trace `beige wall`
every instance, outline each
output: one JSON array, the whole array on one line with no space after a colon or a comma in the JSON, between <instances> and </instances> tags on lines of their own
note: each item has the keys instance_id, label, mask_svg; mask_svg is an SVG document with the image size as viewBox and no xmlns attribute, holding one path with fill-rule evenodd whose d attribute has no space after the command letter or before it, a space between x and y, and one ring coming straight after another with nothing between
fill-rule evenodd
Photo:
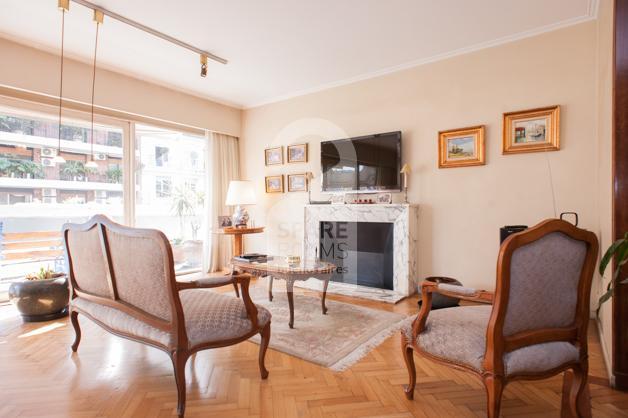
<instances>
[{"instance_id":1,"label":"beige wall","mask_svg":"<svg viewBox=\"0 0 628 418\"><path fill-rule=\"evenodd\" d=\"M597 34L598 38L598 122L599 158L598 185L598 205L600 248L602 253L609 247L613 240L612 219L612 72L613 22L612 11L613 5L611 0L602 0L600 3ZM600 311L599 327L605 360L609 369L612 355L612 302L605 303ZM592 294L593 304L597 308L597 299L605 290L610 274L606 274L607 279L602 280L598 277L594 283Z\"/></svg>"},{"instance_id":2,"label":"beige wall","mask_svg":"<svg viewBox=\"0 0 628 418\"><path fill-rule=\"evenodd\" d=\"M241 110L153 84L117 73L105 70L98 70L95 101L97 105L117 110L225 133L240 137L241 117ZM0 84L52 95L59 95L59 51L50 53L0 38L0 51L2 51L2 65L0 65ZM88 103L91 101L91 66L67 58L64 62L64 97ZM190 77L198 76L193 73Z\"/></svg>"},{"instance_id":3,"label":"beige wall","mask_svg":"<svg viewBox=\"0 0 628 418\"><path fill-rule=\"evenodd\" d=\"M260 201L252 211L256 224L268 226L264 235L247 237L247 250L301 254L303 207L307 199L306 193L264 194L264 176L311 171L319 175L319 140L398 130L403 132L403 159L414 167L409 190L410 202L420 204L419 261L419 278L431 275L446 275L460 278L465 285L494 289L499 227L506 224L533 224L554 215L548 163L551 167L558 211L577 211L583 228L599 232L599 198L597 121L597 23L592 21L519 41L372 79L243 111L243 140L241 144L243 177L255 181ZM560 152L501 155L502 112L561 104L561 148ZM479 167L437 169L437 131L478 124L486 124L487 165ZM300 142L310 143L310 163L269 168L264 166L263 148ZM314 196L319 197L320 183L316 181Z\"/></svg>"}]
</instances>

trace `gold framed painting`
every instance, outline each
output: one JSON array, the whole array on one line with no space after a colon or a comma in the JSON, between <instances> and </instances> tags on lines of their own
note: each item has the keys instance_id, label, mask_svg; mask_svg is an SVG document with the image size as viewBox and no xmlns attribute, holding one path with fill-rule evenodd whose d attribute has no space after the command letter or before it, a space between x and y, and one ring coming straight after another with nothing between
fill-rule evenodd
<instances>
[{"instance_id":1,"label":"gold framed painting","mask_svg":"<svg viewBox=\"0 0 628 418\"><path fill-rule=\"evenodd\" d=\"M503 118L503 139L502 154L508 154L545 151L556 151L560 149L560 106L547 107L514 112L504 113Z\"/></svg>"},{"instance_id":2,"label":"gold framed painting","mask_svg":"<svg viewBox=\"0 0 628 418\"><path fill-rule=\"evenodd\" d=\"M279 165L283 164L283 146L278 147L270 148L265 149L265 165L268 166L275 165Z\"/></svg>"},{"instance_id":3,"label":"gold framed painting","mask_svg":"<svg viewBox=\"0 0 628 418\"><path fill-rule=\"evenodd\" d=\"M446 168L485 165L484 125L448 130L439 132L439 168Z\"/></svg>"},{"instance_id":4,"label":"gold framed painting","mask_svg":"<svg viewBox=\"0 0 628 418\"><path fill-rule=\"evenodd\" d=\"M308 146L306 142L305 144L299 144L291 145L287 147L287 159L288 163L303 163L307 161Z\"/></svg>"},{"instance_id":5,"label":"gold framed painting","mask_svg":"<svg viewBox=\"0 0 628 418\"><path fill-rule=\"evenodd\" d=\"M295 192L308 191L308 184L307 177L305 173L301 174L291 174L287 175L288 192Z\"/></svg>"},{"instance_id":6,"label":"gold framed painting","mask_svg":"<svg viewBox=\"0 0 628 418\"><path fill-rule=\"evenodd\" d=\"M274 176L265 176L265 187L266 193L284 193L284 188L283 175L276 175Z\"/></svg>"}]
</instances>

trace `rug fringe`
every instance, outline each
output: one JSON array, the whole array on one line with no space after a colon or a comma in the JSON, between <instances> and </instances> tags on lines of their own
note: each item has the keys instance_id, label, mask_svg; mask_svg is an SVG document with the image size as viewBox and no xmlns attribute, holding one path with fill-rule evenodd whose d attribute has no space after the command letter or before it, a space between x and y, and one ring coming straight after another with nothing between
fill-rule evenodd
<instances>
[{"instance_id":1,"label":"rug fringe","mask_svg":"<svg viewBox=\"0 0 628 418\"><path fill-rule=\"evenodd\" d=\"M395 333L414 320L415 316L411 315L391 325L377 334L361 345L352 352L329 367L332 371L339 372L345 371L360 360Z\"/></svg>"}]
</instances>

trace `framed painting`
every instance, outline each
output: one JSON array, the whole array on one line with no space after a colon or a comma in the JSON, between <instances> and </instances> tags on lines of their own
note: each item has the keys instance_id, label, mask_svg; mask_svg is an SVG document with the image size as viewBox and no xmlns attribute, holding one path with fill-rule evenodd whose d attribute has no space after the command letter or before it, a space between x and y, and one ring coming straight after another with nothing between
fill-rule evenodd
<instances>
[{"instance_id":1,"label":"framed painting","mask_svg":"<svg viewBox=\"0 0 628 418\"><path fill-rule=\"evenodd\" d=\"M279 146L281 147L277 147L265 149L265 165L268 166L275 165L279 165L283 164L283 147Z\"/></svg>"},{"instance_id":2,"label":"framed painting","mask_svg":"<svg viewBox=\"0 0 628 418\"><path fill-rule=\"evenodd\" d=\"M287 159L288 163L300 163L307 162L307 156L308 148L307 143L303 144L291 145L287 147Z\"/></svg>"},{"instance_id":3,"label":"framed painting","mask_svg":"<svg viewBox=\"0 0 628 418\"><path fill-rule=\"evenodd\" d=\"M439 168L446 168L485 165L484 125L478 126L448 130L439 132Z\"/></svg>"},{"instance_id":4,"label":"framed painting","mask_svg":"<svg viewBox=\"0 0 628 418\"><path fill-rule=\"evenodd\" d=\"M560 106L552 106L550 107L540 108L522 111L504 113L503 118L503 139L502 154L508 154L545 151L556 151L560 149Z\"/></svg>"},{"instance_id":5,"label":"framed painting","mask_svg":"<svg viewBox=\"0 0 628 418\"><path fill-rule=\"evenodd\" d=\"M306 174L291 174L287 175L288 192L293 192L308 191L308 184Z\"/></svg>"},{"instance_id":6,"label":"framed painting","mask_svg":"<svg viewBox=\"0 0 628 418\"><path fill-rule=\"evenodd\" d=\"M265 185L266 193L284 193L283 175L276 175L274 176L269 176L265 177Z\"/></svg>"},{"instance_id":7,"label":"framed painting","mask_svg":"<svg viewBox=\"0 0 628 418\"><path fill-rule=\"evenodd\" d=\"M227 228L232 226L232 220L231 216L218 216L218 224L220 228Z\"/></svg>"}]
</instances>

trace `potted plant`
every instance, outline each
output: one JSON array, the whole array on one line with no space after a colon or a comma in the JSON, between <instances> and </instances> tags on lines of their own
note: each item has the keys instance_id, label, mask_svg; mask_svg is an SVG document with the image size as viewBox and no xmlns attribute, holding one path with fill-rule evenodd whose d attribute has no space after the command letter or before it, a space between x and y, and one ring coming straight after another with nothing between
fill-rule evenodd
<instances>
[{"instance_id":1,"label":"potted plant","mask_svg":"<svg viewBox=\"0 0 628 418\"><path fill-rule=\"evenodd\" d=\"M628 232L626 232L624 237L614 242L607 250L600 263L599 269L600 275L603 275L611 261L615 258L616 264L616 268L604 294L599 298L598 313L601 305L613 296L617 284L628 284L628 277L621 279L620 278L621 271L623 266L628 263Z\"/></svg>"},{"instance_id":2,"label":"potted plant","mask_svg":"<svg viewBox=\"0 0 628 418\"><path fill-rule=\"evenodd\" d=\"M9 290L9 299L17 308L25 322L35 322L46 321L62 317L68 315L69 293L68 281L63 272L56 272L48 268L42 268L38 272L27 275L23 281L15 282L10 285Z\"/></svg>"}]
</instances>

